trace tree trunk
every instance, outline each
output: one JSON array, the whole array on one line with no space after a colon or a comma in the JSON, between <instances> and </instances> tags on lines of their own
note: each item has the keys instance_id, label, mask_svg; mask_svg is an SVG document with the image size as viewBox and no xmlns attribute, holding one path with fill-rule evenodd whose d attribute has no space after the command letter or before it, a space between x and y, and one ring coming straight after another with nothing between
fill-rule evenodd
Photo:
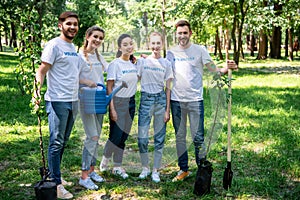
<instances>
[{"instance_id":1,"label":"tree trunk","mask_svg":"<svg viewBox=\"0 0 300 200\"><path fill-rule=\"evenodd\" d=\"M8 31L5 30L5 44L7 47L9 43L8 40Z\"/></svg>"},{"instance_id":2,"label":"tree trunk","mask_svg":"<svg viewBox=\"0 0 300 200\"><path fill-rule=\"evenodd\" d=\"M291 61L293 61L293 33L292 29L288 29L288 45L289 59Z\"/></svg>"},{"instance_id":3,"label":"tree trunk","mask_svg":"<svg viewBox=\"0 0 300 200\"><path fill-rule=\"evenodd\" d=\"M217 28L216 33L216 37L215 35L216 42L216 46L218 50L219 54L220 61L221 60L223 60L224 59L222 53L221 49L221 45L219 36L219 32Z\"/></svg>"},{"instance_id":4,"label":"tree trunk","mask_svg":"<svg viewBox=\"0 0 300 200\"><path fill-rule=\"evenodd\" d=\"M270 56L271 58L280 59L281 57L281 27L273 27L272 42Z\"/></svg>"},{"instance_id":5,"label":"tree trunk","mask_svg":"<svg viewBox=\"0 0 300 200\"><path fill-rule=\"evenodd\" d=\"M239 61L239 52L237 52L237 45L235 31L236 33L237 23L237 17L238 19L237 12L237 5L238 4L234 3L234 11L233 16L234 16L232 29L231 34L232 39L233 43L233 57L235 58L233 58L237 65L238 65Z\"/></svg>"},{"instance_id":6,"label":"tree trunk","mask_svg":"<svg viewBox=\"0 0 300 200\"><path fill-rule=\"evenodd\" d=\"M244 11L244 1L242 0L239 2L241 16L241 20L239 25L238 34L238 52L241 52L243 60L244 58L244 56L242 42L242 35L244 23L245 18L247 11L249 7L248 5L245 9Z\"/></svg>"},{"instance_id":7,"label":"tree trunk","mask_svg":"<svg viewBox=\"0 0 300 200\"><path fill-rule=\"evenodd\" d=\"M250 39L249 44L250 44L249 48L250 52L250 56L254 56L255 44L255 38L253 32L253 30L251 30L250 33Z\"/></svg>"},{"instance_id":8,"label":"tree trunk","mask_svg":"<svg viewBox=\"0 0 300 200\"><path fill-rule=\"evenodd\" d=\"M216 41L216 37L215 35L215 40L214 45L215 43L214 48L214 56L217 56L217 52L218 46Z\"/></svg>"},{"instance_id":9,"label":"tree trunk","mask_svg":"<svg viewBox=\"0 0 300 200\"><path fill-rule=\"evenodd\" d=\"M271 58L280 59L281 57L281 36L282 38L281 27L279 26L273 26L272 42L270 56ZM274 9L275 13L276 16L280 16L282 12L282 4L279 4L277 1L274 5Z\"/></svg>"},{"instance_id":10,"label":"tree trunk","mask_svg":"<svg viewBox=\"0 0 300 200\"><path fill-rule=\"evenodd\" d=\"M163 43L163 57L166 57L167 40L167 36L165 28L165 10L166 0L163 0L162 3L162 10L161 14L162 26L162 35L163 39L162 37Z\"/></svg>"},{"instance_id":11,"label":"tree trunk","mask_svg":"<svg viewBox=\"0 0 300 200\"><path fill-rule=\"evenodd\" d=\"M268 46L268 41L267 36L262 29L261 31L260 29L259 40L259 46L257 58L258 60L262 60L267 58Z\"/></svg>"},{"instance_id":12,"label":"tree trunk","mask_svg":"<svg viewBox=\"0 0 300 200\"><path fill-rule=\"evenodd\" d=\"M149 43L147 38L148 36L148 14L149 13L145 12L143 14L143 24L145 28L145 33L146 31L145 35L146 41L145 39L146 43L146 49L149 50Z\"/></svg>"},{"instance_id":13,"label":"tree trunk","mask_svg":"<svg viewBox=\"0 0 300 200\"><path fill-rule=\"evenodd\" d=\"M107 45L106 52L109 52L109 48L110 44L109 46L110 42L108 41L107 40Z\"/></svg>"},{"instance_id":14,"label":"tree trunk","mask_svg":"<svg viewBox=\"0 0 300 200\"><path fill-rule=\"evenodd\" d=\"M225 31L225 37L226 45L225 43L226 55L226 60L229 60L230 58L229 52L230 46L230 40L229 31L227 28Z\"/></svg>"},{"instance_id":15,"label":"tree trunk","mask_svg":"<svg viewBox=\"0 0 300 200\"><path fill-rule=\"evenodd\" d=\"M17 48L17 41L16 30L15 25L13 21L11 21L11 33L9 46L12 47Z\"/></svg>"},{"instance_id":16,"label":"tree trunk","mask_svg":"<svg viewBox=\"0 0 300 200\"><path fill-rule=\"evenodd\" d=\"M1 30L0 33L0 51L3 52L2 39L1 34L2 36Z\"/></svg>"},{"instance_id":17,"label":"tree trunk","mask_svg":"<svg viewBox=\"0 0 300 200\"><path fill-rule=\"evenodd\" d=\"M288 33L288 29L286 29L285 34L286 38L285 36L285 42L284 46L285 52L285 57L288 57L288 40L289 42Z\"/></svg>"},{"instance_id":18,"label":"tree trunk","mask_svg":"<svg viewBox=\"0 0 300 200\"><path fill-rule=\"evenodd\" d=\"M259 35L259 46L257 58L259 60L266 59L268 54L268 39L267 35L263 29L261 29ZM262 3L262 7L266 7L268 6L268 2L269 1L265 0Z\"/></svg>"}]
</instances>

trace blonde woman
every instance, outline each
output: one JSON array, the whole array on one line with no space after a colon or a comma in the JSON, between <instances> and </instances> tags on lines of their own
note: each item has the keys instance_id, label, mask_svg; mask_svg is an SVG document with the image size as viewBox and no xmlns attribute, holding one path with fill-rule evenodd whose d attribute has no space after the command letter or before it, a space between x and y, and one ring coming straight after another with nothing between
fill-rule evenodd
<instances>
[{"instance_id":1,"label":"blonde woman","mask_svg":"<svg viewBox=\"0 0 300 200\"><path fill-rule=\"evenodd\" d=\"M154 141L154 160L152 173L151 177L153 182L160 182L159 169L161 167L161 163L165 138L166 132L166 124L170 118L170 84L173 78L171 63L166 59L161 56L161 52L163 45L162 35L157 32L150 33L150 39L149 46L153 53L145 59L142 58L138 60L138 75L141 80L141 97L139 109L138 124L138 143L142 167L142 171L138 178L144 179L150 174L148 150L150 123L153 115Z\"/></svg>"}]
</instances>

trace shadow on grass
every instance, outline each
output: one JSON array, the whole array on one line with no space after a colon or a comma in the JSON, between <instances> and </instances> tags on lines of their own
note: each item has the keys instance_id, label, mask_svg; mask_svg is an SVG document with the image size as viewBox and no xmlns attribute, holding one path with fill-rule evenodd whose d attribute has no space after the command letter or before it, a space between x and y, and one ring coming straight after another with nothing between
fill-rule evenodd
<instances>
[{"instance_id":1,"label":"shadow on grass","mask_svg":"<svg viewBox=\"0 0 300 200\"><path fill-rule=\"evenodd\" d=\"M233 126L233 151L232 160L234 175L231 191L235 197L254 199L262 198L265 199L297 199L299 192L299 181L295 167L299 166L299 151L296 150L299 143L297 133L289 133L291 128L283 124L277 124L270 121L259 127L251 126L247 128L239 127L235 124ZM183 182L174 183L170 182L175 175L177 167L175 162L162 171L161 176L162 182L158 184L153 184L150 178L142 181L137 179L138 173L130 173L131 178L127 180L122 180L110 174L103 174L107 181L105 184L99 184L101 190L88 192L78 185L78 180L81 162L81 155L82 143L79 133L75 132L70 140L69 145L64 155L63 165L62 169L66 172L65 178L74 182L75 186L67 188L74 194L76 199L83 199L91 196L98 197L102 195L109 197L113 199L118 197L124 198L175 199L194 199L197 197L192 194L196 171L196 167L193 160L190 159L191 169L194 173L191 177ZM1 199L34 199L33 185L25 186L28 184L32 184L39 180L39 176L37 170L41 164L38 143L38 134L29 133L23 140L19 135L8 134L4 137L16 137L5 143L2 138L0 146L1 164ZM211 194L201 199L223 199L226 193L222 188L222 180L226 158L225 152L215 152L214 149L209 158L213 163L214 168ZM268 116L245 115L234 109L235 116L243 117L251 123L257 123L262 121ZM173 153L173 158L176 159L176 155L172 149L175 148L174 140L166 142L166 150L170 149ZM264 144L264 140L273 139L278 142L268 144ZM279 114L271 116L277 121L283 120ZM298 120L286 117L286 120L293 122ZM127 146L133 146L137 142L132 140L132 144L127 144ZM278 132L273 132L274 126L279 128ZM192 147L188 155L193 155ZM45 147L47 147L47 139L45 139Z\"/></svg>"},{"instance_id":2,"label":"shadow on grass","mask_svg":"<svg viewBox=\"0 0 300 200\"><path fill-rule=\"evenodd\" d=\"M232 127L232 140L233 146L232 162L234 174L233 183L231 190L234 198L245 199L297 199L300 195L299 176L299 166L300 148L299 144L300 88L292 88L256 87L252 86L245 88L235 88L233 95L234 101L232 109L233 116ZM74 130L64 155L62 167L65 178L74 182L75 186L67 188L74 194L76 199L86 199L92 196L96 198L105 197L113 199L134 199L197 199L192 193L196 170L193 155L193 147L189 151L191 169L194 173L190 178L182 182L172 183L172 179L176 174L177 167L175 149L174 137L168 136L165 145L172 162L161 173L162 182L158 184L153 184L150 178L142 181L137 179L138 173L130 173L131 178L127 180L119 179L109 173L104 175L108 182L99 185L100 191L87 191L78 185L80 173L82 146L82 132ZM34 199L33 184L40 179L37 169L41 166L38 133L35 129L29 132L9 132L5 134L1 133L0 146L0 199L6 200L11 199ZM17 85L14 81L14 74L5 74L1 72L0 76L6 75L5 79L0 79L0 87L5 89L0 91L1 108L0 112L1 126L13 127L17 125L24 129L28 126L37 124L34 117L30 113L29 103L30 97L19 95ZM214 169L211 194L201 199L224 199L226 194L222 187L222 181L224 169L226 162L226 134L222 134L218 142L209 155L209 159L213 164ZM238 75L247 76L263 72L256 72L241 69ZM136 147L136 140L132 139L127 142L127 147ZM174 134L173 128L168 128L167 134ZM47 135L44 140L44 147L47 148ZM104 146L99 146L101 151ZM226 132L226 124L223 131ZM98 170L99 160L96 169Z\"/></svg>"},{"instance_id":3,"label":"shadow on grass","mask_svg":"<svg viewBox=\"0 0 300 200\"><path fill-rule=\"evenodd\" d=\"M15 67L19 64L18 60L18 56L15 55L7 54L0 53L1 67L7 68L11 67Z\"/></svg>"}]
</instances>

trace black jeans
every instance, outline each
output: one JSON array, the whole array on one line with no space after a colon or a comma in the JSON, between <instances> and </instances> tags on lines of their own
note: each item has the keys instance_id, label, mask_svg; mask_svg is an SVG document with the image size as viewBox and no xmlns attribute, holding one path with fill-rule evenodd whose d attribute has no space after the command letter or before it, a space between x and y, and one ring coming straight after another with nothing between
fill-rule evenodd
<instances>
[{"instance_id":1,"label":"black jeans","mask_svg":"<svg viewBox=\"0 0 300 200\"><path fill-rule=\"evenodd\" d=\"M129 98L125 98L115 97L113 99L114 106L117 113L118 118L117 121L110 120L110 132L108 140L105 145L104 150L104 155L106 158L110 158L113 154L113 161L115 165L115 167L120 166L121 166L123 157L123 153L125 148L125 142L127 139L131 129L133 120L134 119L135 109L135 97L133 96Z\"/></svg>"}]
</instances>

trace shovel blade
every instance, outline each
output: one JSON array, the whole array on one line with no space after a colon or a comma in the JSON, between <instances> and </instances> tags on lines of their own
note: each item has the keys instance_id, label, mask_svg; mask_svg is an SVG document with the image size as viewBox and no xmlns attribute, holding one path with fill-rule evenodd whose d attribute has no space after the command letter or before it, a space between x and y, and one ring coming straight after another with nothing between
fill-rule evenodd
<instances>
[{"instance_id":1,"label":"shovel blade","mask_svg":"<svg viewBox=\"0 0 300 200\"><path fill-rule=\"evenodd\" d=\"M223 179L223 187L225 190L229 190L229 189L231 186L233 175L233 171L231 169L231 163L229 162L228 161L227 166L225 169Z\"/></svg>"}]
</instances>

